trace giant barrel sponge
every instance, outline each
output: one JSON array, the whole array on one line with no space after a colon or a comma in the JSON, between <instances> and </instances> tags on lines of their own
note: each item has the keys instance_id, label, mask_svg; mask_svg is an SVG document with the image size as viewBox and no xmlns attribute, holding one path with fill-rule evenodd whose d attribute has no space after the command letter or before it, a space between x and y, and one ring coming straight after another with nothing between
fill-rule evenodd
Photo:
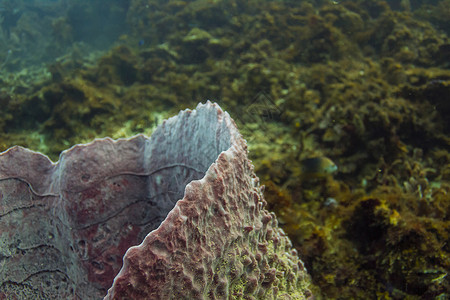
<instances>
[{"instance_id":1,"label":"giant barrel sponge","mask_svg":"<svg viewBox=\"0 0 450 300\"><path fill-rule=\"evenodd\" d=\"M16 146L0 154L0 299L132 299L303 299L312 297L308 287L308 276L289 240L278 226L275 216L264 208L266 204L259 181L247 156L247 146L229 115L221 110L219 106L208 101L163 122L149 139L142 135L115 141L108 138L95 140L88 144L75 146L63 152L58 162L54 164L44 155Z\"/></svg>"}]
</instances>

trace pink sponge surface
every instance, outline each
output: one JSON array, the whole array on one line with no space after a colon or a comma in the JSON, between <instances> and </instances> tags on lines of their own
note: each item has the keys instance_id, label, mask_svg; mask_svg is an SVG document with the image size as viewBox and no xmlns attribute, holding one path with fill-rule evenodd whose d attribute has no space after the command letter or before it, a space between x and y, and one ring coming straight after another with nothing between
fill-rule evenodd
<instances>
[{"instance_id":1,"label":"pink sponge surface","mask_svg":"<svg viewBox=\"0 0 450 300\"><path fill-rule=\"evenodd\" d=\"M16 146L0 154L0 299L100 299L106 295L105 299L227 299L231 298L254 299L301 299L311 297L308 287L308 276L289 240L278 227L275 216L264 209L265 204L262 191L247 155L246 145L230 116L217 105L207 102L192 110L186 110L161 124L150 138L141 135L128 139L114 141L108 138L97 140L85 145L77 145L63 152L58 163L53 163L44 155Z\"/></svg>"}]
</instances>

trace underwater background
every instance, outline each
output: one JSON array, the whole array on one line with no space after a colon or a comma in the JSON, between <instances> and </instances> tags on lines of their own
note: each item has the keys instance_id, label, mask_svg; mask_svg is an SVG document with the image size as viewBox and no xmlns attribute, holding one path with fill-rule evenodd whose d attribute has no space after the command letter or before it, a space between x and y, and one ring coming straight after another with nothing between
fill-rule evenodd
<instances>
[{"instance_id":1,"label":"underwater background","mask_svg":"<svg viewBox=\"0 0 450 300\"><path fill-rule=\"evenodd\" d=\"M195 1L107 0L77 1L59 0L0 0L0 152L17 144L44 153L56 162L61 151L79 143L86 143L97 137L129 137L138 133L149 135L165 118L210 99L229 112L249 145L249 155L262 182L269 210L274 211L311 275L313 292L318 299L448 299L450 295L450 136L450 0L334 1L199 0Z\"/></svg>"}]
</instances>

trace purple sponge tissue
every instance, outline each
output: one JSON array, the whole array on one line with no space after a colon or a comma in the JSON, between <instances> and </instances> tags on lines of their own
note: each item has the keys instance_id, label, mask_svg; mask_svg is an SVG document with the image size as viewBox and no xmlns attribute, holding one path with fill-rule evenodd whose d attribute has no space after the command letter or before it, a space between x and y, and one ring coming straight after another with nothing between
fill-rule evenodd
<instances>
[{"instance_id":1,"label":"purple sponge tissue","mask_svg":"<svg viewBox=\"0 0 450 300\"><path fill-rule=\"evenodd\" d=\"M63 152L57 163L52 163L46 156L21 147L15 146L0 154L0 299L203 299L306 299L314 297L308 289L309 278L290 241L278 226L275 215L266 210L262 189L247 156L247 146L229 115L221 110L219 106L208 101L163 122L150 138L140 135L127 139L98 139L88 144L75 146Z\"/></svg>"}]
</instances>

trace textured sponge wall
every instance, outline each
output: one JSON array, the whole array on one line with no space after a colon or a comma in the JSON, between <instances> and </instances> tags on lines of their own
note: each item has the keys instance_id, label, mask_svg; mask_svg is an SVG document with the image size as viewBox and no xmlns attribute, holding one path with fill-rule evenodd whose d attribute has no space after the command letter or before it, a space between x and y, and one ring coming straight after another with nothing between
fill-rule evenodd
<instances>
[{"instance_id":1,"label":"textured sponge wall","mask_svg":"<svg viewBox=\"0 0 450 300\"><path fill-rule=\"evenodd\" d=\"M231 118L216 105L209 102L193 111L187 110L163 123L150 138L140 136L116 141L106 138L84 145L77 145L64 152L56 164L43 155L20 147L14 147L0 154L0 299L99 299L106 295L117 273L121 270L107 296L116 299L139 299L264 298L276 298L284 295L295 298L308 297L306 272L293 251L289 241L278 227L275 218L264 209L265 203L251 164L247 158L246 146Z\"/></svg>"},{"instance_id":2,"label":"textured sponge wall","mask_svg":"<svg viewBox=\"0 0 450 300\"><path fill-rule=\"evenodd\" d=\"M303 299L310 296L307 286L308 279L305 270L290 242L278 226L275 216L264 209L265 203L262 192L247 156L247 150L245 142L240 136L233 122L225 121L232 134L232 146L220 154L201 180L193 181L187 185L184 198L178 202L158 229L150 233L141 245L129 249L124 259L124 265L108 294L107 299L227 299L232 298L253 299Z\"/></svg>"}]
</instances>

